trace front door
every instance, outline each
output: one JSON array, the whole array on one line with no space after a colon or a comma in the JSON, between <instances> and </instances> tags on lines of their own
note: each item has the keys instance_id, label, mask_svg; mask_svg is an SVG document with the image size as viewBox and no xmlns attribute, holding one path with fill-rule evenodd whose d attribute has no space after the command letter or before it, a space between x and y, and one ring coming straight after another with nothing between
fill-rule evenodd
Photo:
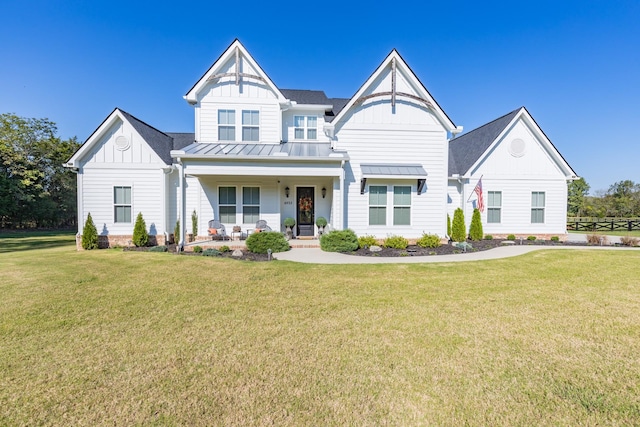
<instances>
[{"instance_id":1,"label":"front door","mask_svg":"<svg viewBox=\"0 0 640 427\"><path fill-rule=\"evenodd\" d=\"M299 236L314 236L314 187L298 187L296 191L297 193L297 223L298 227L297 234Z\"/></svg>"}]
</instances>

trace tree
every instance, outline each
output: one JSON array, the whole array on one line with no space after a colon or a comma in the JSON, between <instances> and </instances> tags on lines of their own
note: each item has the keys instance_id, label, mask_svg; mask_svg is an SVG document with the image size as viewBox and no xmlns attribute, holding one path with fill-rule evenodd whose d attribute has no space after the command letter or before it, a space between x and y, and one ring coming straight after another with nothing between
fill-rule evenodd
<instances>
[{"instance_id":1,"label":"tree","mask_svg":"<svg viewBox=\"0 0 640 427\"><path fill-rule=\"evenodd\" d=\"M149 237L148 233L146 229L146 225L141 212L137 216L133 232L133 239L132 237L133 242L136 247L142 247L147 246L149 241Z\"/></svg>"},{"instance_id":2,"label":"tree","mask_svg":"<svg viewBox=\"0 0 640 427\"><path fill-rule=\"evenodd\" d=\"M451 239L456 242L462 242L466 240L466 230L464 218L464 213L461 208L458 208L454 211L454 215L452 225L452 232Z\"/></svg>"},{"instance_id":3,"label":"tree","mask_svg":"<svg viewBox=\"0 0 640 427\"><path fill-rule=\"evenodd\" d=\"M584 178L568 182L568 191L567 212L568 216L583 216L585 213L586 203L585 199L589 191L590 187Z\"/></svg>"},{"instance_id":4,"label":"tree","mask_svg":"<svg viewBox=\"0 0 640 427\"><path fill-rule=\"evenodd\" d=\"M90 212L83 228L82 239L81 244L83 249L87 250L96 249L98 248L98 235L96 227L93 221Z\"/></svg>"},{"instance_id":5,"label":"tree","mask_svg":"<svg viewBox=\"0 0 640 427\"><path fill-rule=\"evenodd\" d=\"M451 218L449 214L447 214L447 235L450 239L452 233L451 220Z\"/></svg>"},{"instance_id":6,"label":"tree","mask_svg":"<svg viewBox=\"0 0 640 427\"><path fill-rule=\"evenodd\" d=\"M469 236L471 240L476 241L482 240L483 236L484 236L483 232L483 228L481 220L481 215L479 209L475 208L473 212L472 219L470 226L469 232Z\"/></svg>"},{"instance_id":7,"label":"tree","mask_svg":"<svg viewBox=\"0 0 640 427\"><path fill-rule=\"evenodd\" d=\"M192 231L194 238L196 238L198 234L198 216L196 211L195 209L192 213L191 217L192 223Z\"/></svg>"},{"instance_id":8,"label":"tree","mask_svg":"<svg viewBox=\"0 0 640 427\"><path fill-rule=\"evenodd\" d=\"M622 180L611 185L606 195L611 196L611 203L614 211L612 216L625 217L631 217L640 213L640 184L637 184L630 180Z\"/></svg>"}]
</instances>

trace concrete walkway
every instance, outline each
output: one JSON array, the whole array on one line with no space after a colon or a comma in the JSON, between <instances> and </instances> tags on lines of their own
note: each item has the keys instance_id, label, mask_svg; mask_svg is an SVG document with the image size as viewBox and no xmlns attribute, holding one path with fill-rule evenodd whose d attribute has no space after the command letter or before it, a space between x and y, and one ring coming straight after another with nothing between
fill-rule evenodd
<instances>
[{"instance_id":1,"label":"concrete walkway","mask_svg":"<svg viewBox=\"0 0 640 427\"><path fill-rule=\"evenodd\" d=\"M488 250L461 254L422 256L390 257L367 257L330 252L325 252L318 248L294 248L287 252L274 254L275 259L295 262L321 264L378 264L401 263L439 263L462 262L497 259L517 256L538 250L640 250L636 248L611 246L552 246L520 245L516 244L508 246L503 246ZM570 234L568 241L586 242L586 235ZM609 243L618 243L620 238L608 235Z\"/></svg>"}]
</instances>

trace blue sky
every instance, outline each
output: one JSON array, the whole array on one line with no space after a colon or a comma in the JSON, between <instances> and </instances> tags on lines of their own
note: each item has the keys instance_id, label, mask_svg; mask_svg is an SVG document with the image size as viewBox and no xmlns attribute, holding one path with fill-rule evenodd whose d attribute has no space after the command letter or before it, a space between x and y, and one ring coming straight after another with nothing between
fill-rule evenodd
<instances>
[{"instance_id":1,"label":"blue sky","mask_svg":"<svg viewBox=\"0 0 640 427\"><path fill-rule=\"evenodd\" d=\"M452 120L469 131L524 105L577 173L586 179L594 193L626 178L640 183L638 160L640 112L640 0L581 0L405 2L257 2L75 1L5 0L0 8L0 110L26 117L45 117L57 123L60 137L85 140L116 106L164 131L193 131L194 112L182 97L233 40L238 37L279 88L323 89L329 97L351 97L393 47L397 49Z\"/></svg>"}]
</instances>

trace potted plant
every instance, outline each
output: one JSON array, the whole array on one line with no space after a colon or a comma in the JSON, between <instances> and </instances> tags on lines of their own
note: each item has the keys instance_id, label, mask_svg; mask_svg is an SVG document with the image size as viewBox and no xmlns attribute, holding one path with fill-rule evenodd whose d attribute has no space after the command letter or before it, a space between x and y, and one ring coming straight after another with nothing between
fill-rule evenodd
<instances>
[{"instance_id":1,"label":"potted plant","mask_svg":"<svg viewBox=\"0 0 640 427\"><path fill-rule=\"evenodd\" d=\"M327 220L323 217L318 217L316 220L316 224L318 228L318 234L321 235L322 235L324 231L324 227L328 226L327 225Z\"/></svg>"},{"instance_id":2,"label":"potted plant","mask_svg":"<svg viewBox=\"0 0 640 427\"><path fill-rule=\"evenodd\" d=\"M290 217L286 217L284 221L284 224L286 228L286 235L289 240L293 237L292 227L296 226L295 225L295 219Z\"/></svg>"}]
</instances>

